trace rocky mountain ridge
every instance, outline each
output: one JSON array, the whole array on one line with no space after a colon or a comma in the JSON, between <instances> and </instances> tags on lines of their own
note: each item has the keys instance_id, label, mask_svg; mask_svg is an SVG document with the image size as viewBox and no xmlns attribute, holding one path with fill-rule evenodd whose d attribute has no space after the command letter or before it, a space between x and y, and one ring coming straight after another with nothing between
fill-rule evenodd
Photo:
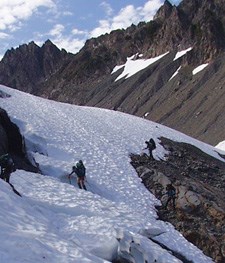
<instances>
[{"instance_id":1,"label":"rocky mountain ridge","mask_svg":"<svg viewBox=\"0 0 225 263\"><path fill-rule=\"evenodd\" d=\"M60 51L50 40L47 40L44 45L40 47L33 42L30 42L27 46L27 44L22 45L15 49L8 50L5 54L0 64L0 72L4 73L0 77L0 82L11 87L20 89L24 91L32 94L36 93L40 83L44 83L49 77L60 69L64 64L69 62L73 54L69 54L64 50Z\"/></svg>"},{"instance_id":2,"label":"rocky mountain ridge","mask_svg":"<svg viewBox=\"0 0 225 263\"><path fill-rule=\"evenodd\" d=\"M185 133L191 136L211 144L216 144L224 139L223 131L225 127L223 102L225 98L224 85L225 80L223 76L225 72L224 58L225 42L225 21L224 17L225 7L225 0L183 0L178 6L174 6L167 0L149 23L141 22L136 26L132 25L125 30L120 29L87 41L82 49L76 54L69 54L64 50L60 50L49 40L41 48L32 42L14 49L7 51L0 64L0 83L15 88L43 97L69 103L114 109L146 118L163 124ZM160 55L170 52L158 61L129 78L115 81L123 69L111 74L114 67L125 63L127 58L135 54L142 54L142 58L148 58ZM192 70L203 63L210 63L205 70L196 75L192 75ZM192 49L179 59L174 60L176 53L191 47ZM175 77L171 78L179 68L179 72Z\"/></svg>"}]
</instances>

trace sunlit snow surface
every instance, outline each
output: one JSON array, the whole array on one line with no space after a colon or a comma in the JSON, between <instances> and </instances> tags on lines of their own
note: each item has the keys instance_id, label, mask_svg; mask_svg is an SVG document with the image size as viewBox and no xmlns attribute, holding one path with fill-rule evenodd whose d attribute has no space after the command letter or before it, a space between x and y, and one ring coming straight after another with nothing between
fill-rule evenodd
<instances>
[{"instance_id":1,"label":"sunlit snow surface","mask_svg":"<svg viewBox=\"0 0 225 263\"><path fill-rule=\"evenodd\" d=\"M189 47L188 49L177 52L177 54L175 56L174 61L183 56L188 52L192 50L192 47Z\"/></svg>"},{"instance_id":2,"label":"sunlit snow surface","mask_svg":"<svg viewBox=\"0 0 225 263\"><path fill-rule=\"evenodd\" d=\"M153 58L145 59L141 59L142 55L136 54L130 57L128 57L126 63L122 65L119 65L115 66L111 74L112 74L123 68L123 70L121 74L114 80L116 81L120 80L118 79L127 78L126 79L134 75L138 72L146 68L152 64L159 60L169 53L170 52L167 52L163 54ZM194 48L190 47L185 50L184 50L177 52L173 60L174 61L178 59L186 54ZM199 66L192 71L193 76L194 75L198 73L208 66L208 63ZM181 65L171 77L169 81L175 77L179 72L180 68L181 69Z\"/></svg>"},{"instance_id":3,"label":"sunlit snow surface","mask_svg":"<svg viewBox=\"0 0 225 263\"><path fill-rule=\"evenodd\" d=\"M175 77L179 72L180 68L181 70L181 65L172 76L169 80L169 81Z\"/></svg>"},{"instance_id":4,"label":"sunlit snow surface","mask_svg":"<svg viewBox=\"0 0 225 263\"><path fill-rule=\"evenodd\" d=\"M140 255L136 253L138 263L142 260L171 263L180 261L151 241L146 236L151 236L171 249L176 251L195 263L213 262L194 246L189 243L169 224L158 220L154 206L161 203L153 195L146 190L130 164L129 153L141 153L145 145L145 141L152 137L156 140L157 148L154 154L155 159L164 158L165 151L159 143L158 137L163 136L179 141L192 143L215 157L219 158L214 148L175 131L147 120L114 111L87 107L80 107L47 100L1 86L0 90L12 96L0 99L0 107L7 111L12 121L18 125L27 145L30 157L34 158L46 176L18 170L12 175L11 180L23 197L18 197L5 182L0 181L0 218L1 239L0 246L0 262L19 263L55 262L60 263L105 262L112 261L113 257L117 254L118 244L117 238L121 238L124 243L124 249L130 250L128 245L133 239L138 244L144 258L140 259ZM87 170L87 185L88 191L78 189L75 178L70 185L66 175L71 171L71 167L79 159L83 160Z\"/></svg>"},{"instance_id":5,"label":"sunlit snow surface","mask_svg":"<svg viewBox=\"0 0 225 263\"><path fill-rule=\"evenodd\" d=\"M161 55L153 58L147 59L145 59L135 58L135 55L131 57L127 58L127 62L123 65L121 65L117 66L113 69L112 74L124 67L124 69L122 73L117 77L115 81L117 81L123 77L128 78L132 76L141 70L147 67L155 62L159 60L167 54L168 54L168 52L166 53ZM138 56L137 54L136 56Z\"/></svg>"},{"instance_id":6,"label":"sunlit snow surface","mask_svg":"<svg viewBox=\"0 0 225 263\"><path fill-rule=\"evenodd\" d=\"M204 64L203 64L199 66L192 71L193 76L194 75L198 73L208 66L208 63Z\"/></svg>"},{"instance_id":7,"label":"sunlit snow surface","mask_svg":"<svg viewBox=\"0 0 225 263\"><path fill-rule=\"evenodd\" d=\"M223 141L219 143L216 145L216 149L217 148L221 150L224 151L225 154L225 141Z\"/></svg>"}]
</instances>

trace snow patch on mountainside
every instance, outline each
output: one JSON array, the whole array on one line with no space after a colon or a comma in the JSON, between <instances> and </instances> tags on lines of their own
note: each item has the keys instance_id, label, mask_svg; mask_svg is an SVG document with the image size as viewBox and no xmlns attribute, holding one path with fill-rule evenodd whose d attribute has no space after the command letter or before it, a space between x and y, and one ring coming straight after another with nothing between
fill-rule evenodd
<instances>
[{"instance_id":1,"label":"snow patch on mountainside","mask_svg":"<svg viewBox=\"0 0 225 263\"><path fill-rule=\"evenodd\" d=\"M117 77L115 81L117 81L125 77L126 79L132 76L141 70L147 67L155 62L159 60L163 57L169 53L170 52L166 52L166 53L156 57L148 59L140 59L135 57L138 55L134 55L131 57L127 58L127 62L123 65L117 66L113 69L112 74L119 70L119 69L124 67L124 69L122 73Z\"/></svg>"},{"instance_id":2,"label":"snow patch on mountainside","mask_svg":"<svg viewBox=\"0 0 225 263\"><path fill-rule=\"evenodd\" d=\"M177 52L177 53L174 58L173 61L174 61L183 56L188 52L192 50L194 48L190 47L188 49Z\"/></svg>"},{"instance_id":3,"label":"snow patch on mountainside","mask_svg":"<svg viewBox=\"0 0 225 263\"><path fill-rule=\"evenodd\" d=\"M204 69L208 66L208 63L204 64L203 64L195 68L192 72L193 76L194 75L198 73Z\"/></svg>"}]
</instances>

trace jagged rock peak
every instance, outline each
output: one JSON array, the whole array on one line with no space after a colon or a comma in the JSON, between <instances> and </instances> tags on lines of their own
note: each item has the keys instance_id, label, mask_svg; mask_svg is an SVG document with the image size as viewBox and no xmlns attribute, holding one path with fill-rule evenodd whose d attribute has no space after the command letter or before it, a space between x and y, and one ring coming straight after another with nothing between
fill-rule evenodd
<instances>
[{"instance_id":1,"label":"jagged rock peak","mask_svg":"<svg viewBox=\"0 0 225 263\"><path fill-rule=\"evenodd\" d=\"M2 59L3 63L7 63L7 60L8 62L10 58L14 57L15 54L17 54L21 53L25 55L28 53L33 53L37 50L41 48L36 44L35 43L34 41L29 42L31 43L19 45L19 47L15 48L11 48L9 51L8 49Z\"/></svg>"},{"instance_id":2,"label":"jagged rock peak","mask_svg":"<svg viewBox=\"0 0 225 263\"><path fill-rule=\"evenodd\" d=\"M16 48L16 50L21 50L26 52L30 52L34 50L36 50L40 48L34 41L32 41L27 44L23 44Z\"/></svg>"},{"instance_id":3,"label":"jagged rock peak","mask_svg":"<svg viewBox=\"0 0 225 263\"><path fill-rule=\"evenodd\" d=\"M173 7L171 3L167 0L165 0L164 4L161 6L154 17L154 21L156 19L166 20L165 19L169 17L172 11Z\"/></svg>"},{"instance_id":4,"label":"jagged rock peak","mask_svg":"<svg viewBox=\"0 0 225 263\"><path fill-rule=\"evenodd\" d=\"M66 55L73 56L73 54L69 52L68 52L64 49L63 48L61 49L56 46L49 38L48 40L46 40L44 44L43 44L41 48L42 52L44 49L44 53L45 51L48 52L54 52L61 53L62 56L68 56Z\"/></svg>"},{"instance_id":5,"label":"jagged rock peak","mask_svg":"<svg viewBox=\"0 0 225 263\"><path fill-rule=\"evenodd\" d=\"M59 49L52 41L48 39L49 40L46 40L44 44L43 44L41 48L54 48L59 50Z\"/></svg>"},{"instance_id":6,"label":"jagged rock peak","mask_svg":"<svg viewBox=\"0 0 225 263\"><path fill-rule=\"evenodd\" d=\"M54 45L52 41L49 39L47 39L44 44L45 45Z\"/></svg>"},{"instance_id":7,"label":"jagged rock peak","mask_svg":"<svg viewBox=\"0 0 225 263\"><path fill-rule=\"evenodd\" d=\"M41 50L45 53L47 52L60 54L60 49L49 40L48 40L42 45Z\"/></svg>"}]
</instances>

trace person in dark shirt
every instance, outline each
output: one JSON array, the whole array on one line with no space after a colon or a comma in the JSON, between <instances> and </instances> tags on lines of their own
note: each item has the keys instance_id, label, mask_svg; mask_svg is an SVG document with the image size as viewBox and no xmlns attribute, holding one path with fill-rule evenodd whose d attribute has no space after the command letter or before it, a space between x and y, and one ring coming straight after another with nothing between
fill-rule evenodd
<instances>
[{"instance_id":1,"label":"person in dark shirt","mask_svg":"<svg viewBox=\"0 0 225 263\"><path fill-rule=\"evenodd\" d=\"M172 202L173 208L174 209L175 209L175 205L176 193L176 189L172 184L168 184L166 188L167 192L164 195L166 194L168 197L165 205L165 209L167 209L168 204Z\"/></svg>"},{"instance_id":2,"label":"person in dark shirt","mask_svg":"<svg viewBox=\"0 0 225 263\"><path fill-rule=\"evenodd\" d=\"M156 150L156 145L154 140L152 138L148 141L145 141L145 142L147 146L147 147L143 149L148 149L149 151L149 156L152 160L153 158L154 160L152 152L155 148Z\"/></svg>"},{"instance_id":3,"label":"person in dark shirt","mask_svg":"<svg viewBox=\"0 0 225 263\"><path fill-rule=\"evenodd\" d=\"M9 183L10 179L11 173L15 171L15 166L12 158L8 153L3 155L0 158L1 172L1 176L0 174L1 179L2 179L8 183Z\"/></svg>"},{"instance_id":4,"label":"person in dark shirt","mask_svg":"<svg viewBox=\"0 0 225 263\"><path fill-rule=\"evenodd\" d=\"M69 180L72 174L76 174L77 178L77 183L80 189L82 189L87 190L85 185L84 183L86 176L86 169L82 161L83 160L79 160L76 165L72 167L72 171L69 175Z\"/></svg>"}]
</instances>

